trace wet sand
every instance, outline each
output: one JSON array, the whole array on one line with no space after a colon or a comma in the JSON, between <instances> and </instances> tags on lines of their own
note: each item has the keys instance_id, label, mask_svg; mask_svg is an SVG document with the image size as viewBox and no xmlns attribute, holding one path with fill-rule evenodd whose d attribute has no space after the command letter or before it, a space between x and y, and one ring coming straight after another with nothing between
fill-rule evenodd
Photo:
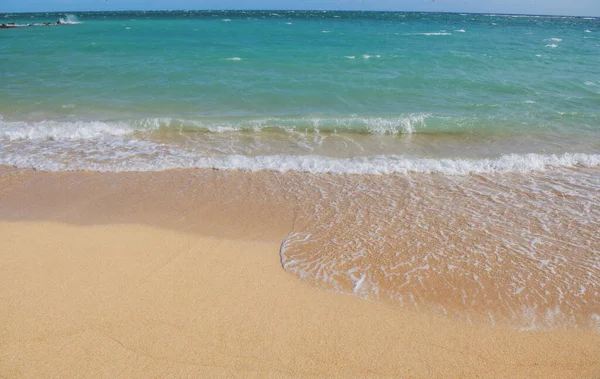
<instances>
[{"instance_id":1,"label":"wet sand","mask_svg":"<svg viewBox=\"0 0 600 379\"><path fill-rule=\"evenodd\" d=\"M429 314L327 291L307 283L282 269L279 252L282 242L302 218L294 206L265 207L264 183L242 174L194 170L163 173L104 174L81 172L47 173L0 168L0 297L0 377L62 377L69 376L122 377L207 376L222 377L551 377L594 378L600 376L600 334L584 329L520 332L504 327L462 323ZM240 184L245 196L235 196L234 182ZM251 175L269 177L270 172Z\"/></svg>"}]
</instances>

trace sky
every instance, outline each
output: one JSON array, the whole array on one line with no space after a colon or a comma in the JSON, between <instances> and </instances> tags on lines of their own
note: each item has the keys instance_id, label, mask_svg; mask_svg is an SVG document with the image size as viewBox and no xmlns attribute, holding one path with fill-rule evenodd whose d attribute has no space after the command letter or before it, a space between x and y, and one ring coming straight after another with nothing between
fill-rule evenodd
<instances>
[{"instance_id":1,"label":"sky","mask_svg":"<svg viewBox=\"0 0 600 379\"><path fill-rule=\"evenodd\" d=\"M0 12L81 11L125 10L206 9L258 9L281 10L286 9L305 10L309 9L318 10L386 10L409 11L455 12L498 13L594 16L600 16L600 0L0 0Z\"/></svg>"}]
</instances>

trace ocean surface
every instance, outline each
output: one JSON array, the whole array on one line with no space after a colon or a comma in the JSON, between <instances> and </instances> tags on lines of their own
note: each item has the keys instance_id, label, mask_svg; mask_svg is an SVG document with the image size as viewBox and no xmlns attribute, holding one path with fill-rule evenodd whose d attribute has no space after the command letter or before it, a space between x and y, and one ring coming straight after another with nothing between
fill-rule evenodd
<instances>
[{"instance_id":1,"label":"ocean surface","mask_svg":"<svg viewBox=\"0 0 600 379\"><path fill-rule=\"evenodd\" d=\"M15 28L0 29L0 164L41 170L150 171L187 168L305 173L305 178L287 186L300 204L304 195L313 200L303 216L308 226L292 232L281 248L283 268L318 285L372 299L388 299L415 308L427 307L468 320L463 308L476 308L492 323L505 322L520 328L571 326L600 328L600 18L578 17L380 12L180 11L176 12L106 12L63 14L0 14L1 23L15 22ZM42 26L61 19L62 25Z\"/></svg>"}]
</instances>

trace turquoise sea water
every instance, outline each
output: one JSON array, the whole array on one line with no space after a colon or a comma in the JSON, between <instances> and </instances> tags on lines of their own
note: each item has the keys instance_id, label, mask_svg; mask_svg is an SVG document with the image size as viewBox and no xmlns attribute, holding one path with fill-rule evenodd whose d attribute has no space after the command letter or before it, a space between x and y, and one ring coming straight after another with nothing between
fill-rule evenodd
<instances>
[{"instance_id":1,"label":"turquoise sea water","mask_svg":"<svg viewBox=\"0 0 600 379\"><path fill-rule=\"evenodd\" d=\"M353 171L345 159L380 159L354 172L400 172L413 159L445 159L498 160L512 154L535 154L536 163L548 164L553 153L569 164L597 165L600 144L600 18L365 12L195 12L139 12L56 14L0 14L2 21L24 25L65 19L68 25L23 27L0 30L0 136L2 144L0 163L47 169L155 170L175 167L208 166L250 168L336 170L335 163ZM281 166L267 157L284 155L288 166ZM343 159L322 161L321 157Z\"/></svg>"}]
</instances>

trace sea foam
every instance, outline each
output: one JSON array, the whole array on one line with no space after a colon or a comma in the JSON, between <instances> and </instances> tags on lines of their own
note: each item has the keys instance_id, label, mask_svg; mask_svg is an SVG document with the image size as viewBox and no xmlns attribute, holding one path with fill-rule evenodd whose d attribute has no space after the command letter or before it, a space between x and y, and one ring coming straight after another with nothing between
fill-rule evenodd
<instances>
[{"instance_id":1,"label":"sea foam","mask_svg":"<svg viewBox=\"0 0 600 379\"><path fill-rule=\"evenodd\" d=\"M285 172L292 171L319 174L351 174L374 175L421 173L430 174L459 175L509 173L524 173L554 168L595 167L600 166L600 154L568 153L557 155L528 154L524 155L510 154L494 158L472 159L448 158L437 159L431 158L417 158L391 155L348 158L335 158L316 155L275 155L257 156L231 155L198 155L190 152L171 149L157 145L155 150L149 141L138 141L146 146L138 153L134 142L129 141L126 147L131 150L125 154L120 154L123 159L119 161L112 160L120 144L106 145L115 151L99 151L92 154L93 159L73 158L67 162L51 158L60 154L49 154L47 149L38 155L34 153L20 154L10 154L0 153L0 164L51 171L86 170L109 172L138 171L158 171L183 168L197 168L244 171L266 171Z\"/></svg>"},{"instance_id":2,"label":"sea foam","mask_svg":"<svg viewBox=\"0 0 600 379\"><path fill-rule=\"evenodd\" d=\"M97 121L86 122L82 121L72 122L41 121L32 123L20 122L8 122L0 120L0 138L7 139L10 141L23 140L39 140L43 139L60 140L73 140L96 139L111 136L122 136L130 134L134 132L134 128L125 123L109 123Z\"/></svg>"}]
</instances>

